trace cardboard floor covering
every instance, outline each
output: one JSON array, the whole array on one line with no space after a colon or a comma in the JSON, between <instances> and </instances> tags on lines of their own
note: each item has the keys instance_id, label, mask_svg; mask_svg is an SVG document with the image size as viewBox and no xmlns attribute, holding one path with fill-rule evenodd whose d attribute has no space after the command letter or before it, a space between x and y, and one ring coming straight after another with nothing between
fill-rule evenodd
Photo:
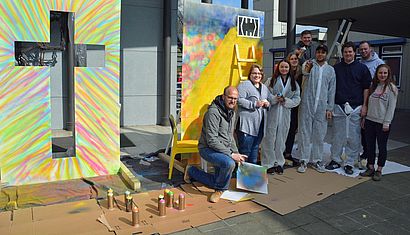
<instances>
[{"instance_id":1,"label":"cardboard floor covering","mask_svg":"<svg viewBox=\"0 0 410 235\"><path fill-rule=\"evenodd\" d=\"M157 199L159 194L163 194L163 190L152 191L143 193L134 194L133 198L140 211L139 216L140 222L138 227L131 226L131 213L125 211L124 196L119 196L115 197L115 206L113 210L108 210L106 200L102 200L98 201L94 199L51 205L20 209L12 211L0 212L0 235L15 235L19 234L32 235L37 234L48 235L57 234L55 235L76 234L82 235L101 234L149 234L158 233L163 234L175 232L210 223L245 213L250 213L264 210L265 208L251 201L235 203L223 200L217 203L208 203L206 198L210 195L211 191L204 186L200 192L194 185L185 185L181 188L175 188L171 189L174 193L176 199L180 193L185 193L186 197L186 209L182 211L172 208L167 208L167 213L165 217L159 217L157 207Z\"/></svg>"},{"instance_id":2,"label":"cardboard floor covering","mask_svg":"<svg viewBox=\"0 0 410 235\"><path fill-rule=\"evenodd\" d=\"M270 209L282 215L284 215L323 199L368 180L369 179L360 177L354 178L348 177L329 172L323 173L319 173L313 169L308 168L306 172L302 174L297 172L295 167L294 168L286 169L283 175L269 175L268 186L268 194L261 194L253 193L252 196L254 197L253 201Z\"/></svg>"}]
</instances>

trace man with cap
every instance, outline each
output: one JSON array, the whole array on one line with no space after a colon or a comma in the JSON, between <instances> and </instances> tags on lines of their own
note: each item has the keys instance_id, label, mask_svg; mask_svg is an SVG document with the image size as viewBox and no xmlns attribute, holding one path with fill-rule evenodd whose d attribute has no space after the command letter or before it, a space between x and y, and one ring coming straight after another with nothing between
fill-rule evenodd
<instances>
[{"instance_id":1,"label":"man with cap","mask_svg":"<svg viewBox=\"0 0 410 235\"><path fill-rule=\"evenodd\" d=\"M304 173L307 168L307 164L311 161L314 169L322 173L326 171L323 162L323 150L324 140L327 130L327 123L332 117L332 112L334 107L334 103L336 84L336 76L333 67L327 63L326 58L328 51L327 45L318 45L315 52L315 59L305 62L302 67L302 71L304 76L302 100L300 107L300 125L299 129L301 139L300 143L301 157L301 166L296 170L300 173ZM309 147L311 143L313 147Z\"/></svg>"}]
</instances>

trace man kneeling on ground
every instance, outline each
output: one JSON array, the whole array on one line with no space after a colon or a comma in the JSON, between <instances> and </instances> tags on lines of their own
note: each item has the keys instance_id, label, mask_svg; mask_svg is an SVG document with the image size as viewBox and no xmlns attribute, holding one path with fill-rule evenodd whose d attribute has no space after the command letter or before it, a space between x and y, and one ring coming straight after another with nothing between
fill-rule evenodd
<instances>
[{"instance_id":1,"label":"man kneeling on ground","mask_svg":"<svg viewBox=\"0 0 410 235\"><path fill-rule=\"evenodd\" d=\"M238 98L238 91L233 85L225 88L223 94L216 97L208 109L204 116L202 130L198 146L199 152L202 158L213 165L215 170L214 174L207 173L195 167L187 166L184 176L185 183L190 183L192 179L202 183L216 190L210 197L209 201L214 203L218 202L223 192L228 189L232 173L235 167L235 162L240 163L244 161L247 156L239 153L233 135L235 118L235 114L234 110L236 106Z\"/></svg>"}]
</instances>

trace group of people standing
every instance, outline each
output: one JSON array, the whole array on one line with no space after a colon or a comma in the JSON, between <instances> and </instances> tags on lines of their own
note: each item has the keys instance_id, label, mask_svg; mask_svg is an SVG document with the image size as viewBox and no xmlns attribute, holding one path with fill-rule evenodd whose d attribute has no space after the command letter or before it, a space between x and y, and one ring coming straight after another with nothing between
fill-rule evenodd
<instances>
[{"instance_id":1,"label":"group of people standing","mask_svg":"<svg viewBox=\"0 0 410 235\"><path fill-rule=\"evenodd\" d=\"M381 179L381 172L386 162L387 150L387 141L396 104L398 91L392 79L392 73L389 67L372 51L369 42L360 42L359 51L362 57L360 61L355 59L356 48L354 42L347 42L342 47L343 60L334 66L329 65L326 60L328 51L327 46L313 44L311 32L305 30L301 35L301 40L287 58L279 62L274 70L273 76L265 81L262 66L255 64L251 66L247 80L240 83L238 87L227 87L222 95L215 98L204 117L202 131L198 146L202 158L214 164L215 172L210 174L194 167L187 167L184 178L187 183L192 179L202 182L216 190L210 197L210 202L217 202L222 194L228 187L235 164L245 161L256 164L261 146L261 165L267 167L269 173L283 174L285 162L289 161L298 166L297 170L300 174L306 172L309 163L318 173L343 167L346 174L353 175L353 165L360 155L359 163L363 159L367 159L367 170L360 175L372 177L376 181ZM325 165L324 161L323 146L329 120L332 122L333 132L331 151L331 161ZM296 159L291 155L296 134L298 132L298 144L300 152L300 159ZM377 169L375 169L376 141L379 149ZM237 137L238 149L233 136L235 131ZM363 154L360 156L361 148L360 143L363 143ZM238 104L237 112L233 111Z\"/></svg>"}]
</instances>

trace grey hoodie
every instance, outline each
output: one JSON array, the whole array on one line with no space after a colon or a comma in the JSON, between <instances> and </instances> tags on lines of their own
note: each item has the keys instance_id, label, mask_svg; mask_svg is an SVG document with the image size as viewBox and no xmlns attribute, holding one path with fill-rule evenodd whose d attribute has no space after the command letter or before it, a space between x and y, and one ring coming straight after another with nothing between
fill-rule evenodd
<instances>
[{"instance_id":1,"label":"grey hoodie","mask_svg":"<svg viewBox=\"0 0 410 235\"><path fill-rule=\"evenodd\" d=\"M367 66L369 70L372 77L372 79L375 75L376 68L381 64L385 64L385 62L379 58L376 52L372 51L371 54L370 58L368 60L364 60L362 57L359 61L359 62Z\"/></svg>"},{"instance_id":2,"label":"grey hoodie","mask_svg":"<svg viewBox=\"0 0 410 235\"><path fill-rule=\"evenodd\" d=\"M222 99L222 95L216 97L209 107L205 115L203 120L203 124L201 134L198 145L199 149L207 148L211 148L215 151L220 152L230 157L232 153L239 153L233 136L235 117L235 111L226 109Z\"/></svg>"}]
</instances>

